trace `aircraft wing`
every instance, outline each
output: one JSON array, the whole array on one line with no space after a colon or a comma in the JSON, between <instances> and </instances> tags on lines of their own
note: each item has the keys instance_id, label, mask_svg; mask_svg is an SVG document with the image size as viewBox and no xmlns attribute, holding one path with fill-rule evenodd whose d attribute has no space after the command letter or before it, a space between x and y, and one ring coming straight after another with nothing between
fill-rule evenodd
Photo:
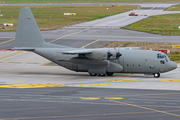
<instances>
[{"instance_id":1,"label":"aircraft wing","mask_svg":"<svg viewBox=\"0 0 180 120\"><path fill-rule=\"evenodd\" d=\"M81 49L79 50L74 50L61 52L64 54L89 54L93 52L91 50L87 50Z\"/></svg>"}]
</instances>

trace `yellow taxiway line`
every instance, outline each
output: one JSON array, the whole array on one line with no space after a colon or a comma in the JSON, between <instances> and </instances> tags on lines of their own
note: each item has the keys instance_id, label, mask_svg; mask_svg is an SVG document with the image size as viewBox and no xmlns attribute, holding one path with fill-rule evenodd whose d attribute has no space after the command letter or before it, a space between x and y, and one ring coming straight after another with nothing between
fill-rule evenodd
<instances>
[{"instance_id":1,"label":"yellow taxiway line","mask_svg":"<svg viewBox=\"0 0 180 120\"><path fill-rule=\"evenodd\" d=\"M0 88L38 88L53 87L70 87L74 86L83 87L98 86L107 86L110 84L100 84L102 83L96 84L73 84L67 85L61 84L47 83L40 83L36 84L19 84L5 85L0 85Z\"/></svg>"},{"instance_id":2,"label":"yellow taxiway line","mask_svg":"<svg viewBox=\"0 0 180 120\"><path fill-rule=\"evenodd\" d=\"M109 79L111 80L107 80L105 81L110 81L121 82L134 81L140 81L137 79Z\"/></svg>"},{"instance_id":3,"label":"yellow taxiway line","mask_svg":"<svg viewBox=\"0 0 180 120\"><path fill-rule=\"evenodd\" d=\"M53 40L48 42L49 43L56 41L65 37L75 34L77 34L84 31L89 30L89 28L86 29L82 30L81 30L77 32L72 33L65 35Z\"/></svg>"},{"instance_id":4,"label":"yellow taxiway line","mask_svg":"<svg viewBox=\"0 0 180 120\"><path fill-rule=\"evenodd\" d=\"M0 60L3 59L7 58L20 53L24 52L25 51L20 51L15 53L14 53L0 58ZM0 43L1 44L3 44L14 40L16 39L11 39Z\"/></svg>"},{"instance_id":5,"label":"yellow taxiway line","mask_svg":"<svg viewBox=\"0 0 180 120\"><path fill-rule=\"evenodd\" d=\"M96 40L84 46L83 46L79 48L84 48L94 43L99 41L100 40Z\"/></svg>"},{"instance_id":6,"label":"yellow taxiway line","mask_svg":"<svg viewBox=\"0 0 180 120\"><path fill-rule=\"evenodd\" d=\"M161 113L170 115L180 117L180 115L171 113L164 111L154 109L140 106L136 105L123 102L112 100L108 100L110 101L122 104L130 106L144 109L152 111Z\"/></svg>"},{"instance_id":7,"label":"yellow taxiway line","mask_svg":"<svg viewBox=\"0 0 180 120\"><path fill-rule=\"evenodd\" d=\"M160 80L158 81L167 82L180 82L180 80Z\"/></svg>"},{"instance_id":8,"label":"yellow taxiway line","mask_svg":"<svg viewBox=\"0 0 180 120\"><path fill-rule=\"evenodd\" d=\"M101 98L97 97L80 97L80 99L85 100L97 100Z\"/></svg>"},{"instance_id":9,"label":"yellow taxiway line","mask_svg":"<svg viewBox=\"0 0 180 120\"><path fill-rule=\"evenodd\" d=\"M14 53L0 58L0 60L3 59L13 56L20 53L24 52L25 51L20 51L15 53Z\"/></svg>"},{"instance_id":10,"label":"yellow taxiway line","mask_svg":"<svg viewBox=\"0 0 180 120\"><path fill-rule=\"evenodd\" d=\"M1 44L3 44L14 40L16 39L11 39L0 43Z\"/></svg>"}]
</instances>

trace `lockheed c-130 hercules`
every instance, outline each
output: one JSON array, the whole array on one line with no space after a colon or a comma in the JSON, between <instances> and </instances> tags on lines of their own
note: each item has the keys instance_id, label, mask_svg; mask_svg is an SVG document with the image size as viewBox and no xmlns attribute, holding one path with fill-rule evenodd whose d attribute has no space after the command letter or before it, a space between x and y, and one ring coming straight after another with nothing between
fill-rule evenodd
<instances>
[{"instance_id":1,"label":"lockheed c-130 hercules","mask_svg":"<svg viewBox=\"0 0 180 120\"><path fill-rule=\"evenodd\" d=\"M41 34L33 15L29 7L22 7L19 13L18 22L14 46L11 50L22 50L31 51L54 62L55 63L68 69L78 72L88 72L92 77L97 75L102 76L108 75L106 76L111 76L115 73L141 73L145 74L152 75L156 78L160 77L160 73L164 73L177 68L177 63L170 61L167 55L161 52L149 50L139 50L135 47L129 48L106 48L90 49L86 49L74 48L45 42Z\"/></svg>"}]
</instances>

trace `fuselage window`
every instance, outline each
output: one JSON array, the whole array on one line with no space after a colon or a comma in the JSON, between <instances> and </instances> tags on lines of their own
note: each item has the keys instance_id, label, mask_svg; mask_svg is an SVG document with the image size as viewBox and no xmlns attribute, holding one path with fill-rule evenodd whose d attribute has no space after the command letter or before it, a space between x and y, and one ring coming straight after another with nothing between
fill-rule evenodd
<instances>
[{"instance_id":1,"label":"fuselage window","mask_svg":"<svg viewBox=\"0 0 180 120\"><path fill-rule=\"evenodd\" d=\"M164 60L160 60L160 64L165 64L165 61Z\"/></svg>"}]
</instances>

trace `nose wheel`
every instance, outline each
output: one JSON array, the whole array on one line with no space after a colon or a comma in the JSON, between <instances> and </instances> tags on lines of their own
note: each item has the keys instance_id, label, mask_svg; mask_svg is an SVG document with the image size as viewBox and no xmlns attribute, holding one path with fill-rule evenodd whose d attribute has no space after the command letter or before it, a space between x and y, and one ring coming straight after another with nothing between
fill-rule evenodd
<instances>
[{"instance_id":1,"label":"nose wheel","mask_svg":"<svg viewBox=\"0 0 180 120\"><path fill-rule=\"evenodd\" d=\"M155 73L153 74L155 78L159 78L160 77L160 73Z\"/></svg>"}]
</instances>

